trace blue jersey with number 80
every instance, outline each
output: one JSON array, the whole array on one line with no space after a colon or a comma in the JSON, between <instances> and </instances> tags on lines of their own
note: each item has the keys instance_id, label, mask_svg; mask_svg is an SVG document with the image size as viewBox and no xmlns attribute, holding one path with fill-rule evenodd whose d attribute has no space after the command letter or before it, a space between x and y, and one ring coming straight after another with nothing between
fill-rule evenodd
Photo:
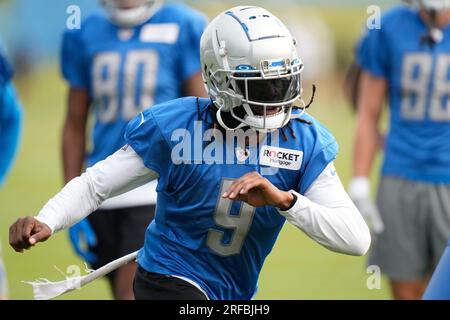
<instances>
[{"instance_id":1,"label":"blue jersey with number 80","mask_svg":"<svg viewBox=\"0 0 450 320\"><path fill-rule=\"evenodd\" d=\"M421 40L427 33L427 28L416 10L403 6L399 6L384 14L381 23L381 29L368 30L358 49L358 62L362 68L375 76L388 80L390 115L390 129L385 142L385 156L382 174L401 177L409 179L434 183L450 183L450 46L450 26L443 30L445 40L433 46Z\"/></svg>"},{"instance_id":2,"label":"blue jersey with number 80","mask_svg":"<svg viewBox=\"0 0 450 320\"><path fill-rule=\"evenodd\" d=\"M88 167L112 154L125 144L123 134L127 123L143 110L156 104L180 97L183 83L194 74L200 71L199 50L200 38L206 23L204 16L186 6L177 4L168 4L159 9L145 24L129 29L122 29L110 22L104 14L92 15L85 20L79 30L69 30L64 33L61 60L62 72L71 87L88 90L96 120L94 125L91 151L88 155Z\"/></svg>"}]
</instances>

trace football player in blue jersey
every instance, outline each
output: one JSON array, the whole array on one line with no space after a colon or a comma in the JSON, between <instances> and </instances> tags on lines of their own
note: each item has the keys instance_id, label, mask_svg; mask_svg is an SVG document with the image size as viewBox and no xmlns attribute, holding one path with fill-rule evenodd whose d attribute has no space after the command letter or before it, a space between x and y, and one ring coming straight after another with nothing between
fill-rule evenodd
<instances>
[{"instance_id":1,"label":"football player in blue jersey","mask_svg":"<svg viewBox=\"0 0 450 320\"><path fill-rule=\"evenodd\" d=\"M11 80L13 75L12 68L8 62L1 42L0 43L0 188L4 185L7 174L10 170L19 145L22 122L22 112L20 104L15 91L14 86ZM7 298L7 291L6 272L1 257L1 243L0 246L0 300Z\"/></svg>"},{"instance_id":2,"label":"football player in blue jersey","mask_svg":"<svg viewBox=\"0 0 450 320\"><path fill-rule=\"evenodd\" d=\"M21 252L50 237L53 233L68 227L90 214L106 199L144 184L158 177L158 202L155 219L147 228L145 243L138 255L138 269L134 282L134 291L136 299L251 299L256 293L259 273L286 220L295 225L318 243L331 250L352 255L364 255L370 244L370 232L362 217L346 193L333 165L338 149L337 143L329 131L305 111L305 105L293 106L302 95L301 74L304 66L297 53L295 41L283 23L268 11L258 7L240 6L222 13L209 24L201 39L201 53L202 75L210 95L209 99L190 97L170 101L146 110L129 123L125 135L126 145L113 155L89 168L84 174L68 183L62 191L46 204L37 217L22 218L10 227L10 244L16 251Z\"/></svg>"},{"instance_id":3,"label":"football player in blue jersey","mask_svg":"<svg viewBox=\"0 0 450 320\"><path fill-rule=\"evenodd\" d=\"M445 248L450 231L450 124L449 98L450 94L450 2L441 0L408 1L411 6L399 5L384 14L381 21L381 29L368 30L361 41L357 51L357 63L362 69L358 105L358 115L353 170L354 177L350 184L349 193L363 215L369 218L376 235L368 264L378 265L390 280L394 297L398 299L417 299L421 297L429 277ZM373 161L382 141L379 123L386 97L388 97L390 118L388 132L384 141L384 156L376 206L370 199L369 176Z\"/></svg>"},{"instance_id":4,"label":"football player in blue jersey","mask_svg":"<svg viewBox=\"0 0 450 320\"><path fill-rule=\"evenodd\" d=\"M125 143L123 136L127 123L145 108L186 95L206 96L201 76L199 47L200 39L206 23L203 15L186 6L177 4L165 4L161 1L149 0L101 0L105 12L87 17L79 30L69 30L64 33L61 60L62 72L70 87L67 114L63 134L63 145L64 175L66 183L80 174L85 160L87 166L91 166L115 152ZM146 227L154 215L156 198L155 181L119 197L105 201L95 213L70 229L70 238L76 252L95 269L125 254L135 251L143 244ZM118 299L132 299L132 282L136 266L132 264L124 267L108 276L114 297ZM86 131L89 112L95 117L90 145L86 151Z\"/></svg>"}]
</instances>

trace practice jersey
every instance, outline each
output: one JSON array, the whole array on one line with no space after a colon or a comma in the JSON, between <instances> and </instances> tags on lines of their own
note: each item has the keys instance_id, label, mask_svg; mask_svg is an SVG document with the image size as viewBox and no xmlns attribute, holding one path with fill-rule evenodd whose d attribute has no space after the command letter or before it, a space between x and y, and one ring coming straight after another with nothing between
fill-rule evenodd
<instances>
[{"instance_id":1,"label":"practice jersey","mask_svg":"<svg viewBox=\"0 0 450 320\"><path fill-rule=\"evenodd\" d=\"M141 25L128 29L121 28L110 22L106 15L101 13L90 16L84 20L79 30L69 30L64 33L61 58L62 73L71 87L88 90L95 115L95 122L93 126L91 151L87 154L87 166L91 166L115 152L125 144L123 136L127 123L143 110L155 104L174 99L182 96L182 85L190 77L200 71L200 38L206 23L205 16L182 4L168 4L163 6L146 22Z\"/></svg>"},{"instance_id":2,"label":"practice jersey","mask_svg":"<svg viewBox=\"0 0 450 320\"><path fill-rule=\"evenodd\" d=\"M212 129L213 120L211 100L188 97L161 104L145 111L129 123L125 136L127 143L143 160L145 166L159 174L157 190L158 196L155 220L151 223L146 232L145 244L138 257L138 263L147 271L187 278L198 284L211 299L251 299L256 292L257 280L265 259L272 248L286 219L272 206L256 208L239 201L233 201L220 197L235 180L248 173L256 171L263 175L280 190L295 190L303 194L336 156L338 149L337 143L329 131L309 115L302 115L305 120L311 121L311 125L292 120L292 131L287 128L270 133L257 143L234 143L246 140L240 136L235 140L232 136L233 130L226 133ZM250 135L249 141L257 138Z\"/></svg>"},{"instance_id":3,"label":"practice jersey","mask_svg":"<svg viewBox=\"0 0 450 320\"><path fill-rule=\"evenodd\" d=\"M450 93L450 26L443 30L444 40L432 46L423 40L428 31L417 10L404 6L398 6L385 13L381 21L381 28L367 31L358 48L357 59L360 66L370 74L387 80L389 94L390 126L385 143L385 153L382 174L433 183L450 183L450 113L449 97Z\"/></svg>"}]
</instances>

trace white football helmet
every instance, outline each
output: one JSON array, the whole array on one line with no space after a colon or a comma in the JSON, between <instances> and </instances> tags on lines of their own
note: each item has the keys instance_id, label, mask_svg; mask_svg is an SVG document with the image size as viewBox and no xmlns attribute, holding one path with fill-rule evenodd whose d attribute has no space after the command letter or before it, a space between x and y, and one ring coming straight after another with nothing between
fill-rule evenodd
<instances>
[{"instance_id":1,"label":"white football helmet","mask_svg":"<svg viewBox=\"0 0 450 320\"><path fill-rule=\"evenodd\" d=\"M263 8L251 6L238 6L220 14L208 25L201 39L201 59L203 80L211 98L218 109L217 114L217 119L220 125L228 130L233 130L248 126L255 129L268 131L283 128L291 119L301 117L300 113L292 113L293 103L301 98L302 89L301 84L301 73L303 69L303 64L297 53L295 41L283 23L272 14ZM225 123L222 116L228 112L238 125L231 127Z\"/></svg>"},{"instance_id":2,"label":"white football helmet","mask_svg":"<svg viewBox=\"0 0 450 320\"><path fill-rule=\"evenodd\" d=\"M101 5L104 7L111 21L118 26L126 28L130 28L138 25L143 23L151 17L159 8L162 4L163 0L100 0Z\"/></svg>"},{"instance_id":3,"label":"white football helmet","mask_svg":"<svg viewBox=\"0 0 450 320\"><path fill-rule=\"evenodd\" d=\"M405 0L403 1L417 8L423 8L427 10L441 11L442 10L450 9L450 0Z\"/></svg>"}]
</instances>

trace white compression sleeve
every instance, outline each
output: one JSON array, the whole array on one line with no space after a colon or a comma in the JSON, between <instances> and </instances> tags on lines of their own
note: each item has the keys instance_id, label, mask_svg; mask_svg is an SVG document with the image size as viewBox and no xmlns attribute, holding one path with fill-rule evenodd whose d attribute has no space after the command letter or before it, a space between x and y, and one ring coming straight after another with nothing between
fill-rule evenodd
<instances>
[{"instance_id":1,"label":"white compression sleeve","mask_svg":"<svg viewBox=\"0 0 450 320\"><path fill-rule=\"evenodd\" d=\"M69 182L57 195L47 202L36 218L50 227L53 232L68 228L83 219L98 208L103 201L111 197L116 196L143 185L154 179L158 178L158 174L145 166L142 160L131 147L127 147L118 151L106 159L87 169L85 173Z\"/></svg>"},{"instance_id":2,"label":"white compression sleeve","mask_svg":"<svg viewBox=\"0 0 450 320\"><path fill-rule=\"evenodd\" d=\"M369 229L361 215L347 194L337 174L333 163L330 163L303 196L296 192L292 191L297 196L297 200L293 207L286 211L278 211L291 223L306 233L309 237L330 250L351 255L364 255L369 248L371 240Z\"/></svg>"}]
</instances>

